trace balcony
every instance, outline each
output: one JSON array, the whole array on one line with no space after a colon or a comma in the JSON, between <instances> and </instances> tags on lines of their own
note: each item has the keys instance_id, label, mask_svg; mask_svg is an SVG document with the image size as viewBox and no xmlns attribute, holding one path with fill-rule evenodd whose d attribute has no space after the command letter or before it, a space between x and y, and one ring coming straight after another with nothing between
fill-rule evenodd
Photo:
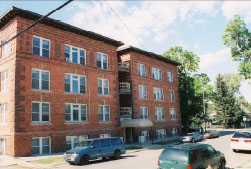
<instances>
[{"instance_id":1,"label":"balcony","mask_svg":"<svg viewBox=\"0 0 251 169\"><path fill-rule=\"evenodd\" d=\"M132 119L132 107L120 107L120 118L123 119Z\"/></svg>"},{"instance_id":2,"label":"balcony","mask_svg":"<svg viewBox=\"0 0 251 169\"><path fill-rule=\"evenodd\" d=\"M119 71L122 72L130 72L130 64L127 62L120 62L119 65Z\"/></svg>"},{"instance_id":3,"label":"balcony","mask_svg":"<svg viewBox=\"0 0 251 169\"><path fill-rule=\"evenodd\" d=\"M120 82L119 84L120 94L127 94L131 93L130 84L131 83L125 82Z\"/></svg>"}]
</instances>

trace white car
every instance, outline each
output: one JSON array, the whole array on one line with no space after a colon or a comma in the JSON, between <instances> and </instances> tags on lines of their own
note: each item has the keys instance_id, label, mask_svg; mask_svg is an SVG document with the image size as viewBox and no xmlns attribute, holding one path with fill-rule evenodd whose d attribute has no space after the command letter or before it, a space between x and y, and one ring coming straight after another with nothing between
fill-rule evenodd
<instances>
[{"instance_id":1,"label":"white car","mask_svg":"<svg viewBox=\"0 0 251 169\"><path fill-rule=\"evenodd\" d=\"M197 132L193 133L190 133L185 136L183 136L182 141L183 142L189 142L193 143L197 141L201 141L203 138L201 134Z\"/></svg>"},{"instance_id":2,"label":"white car","mask_svg":"<svg viewBox=\"0 0 251 169\"><path fill-rule=\"evenodd\" d=\"M231 147L234 152L235 152L239 150L244 150L251 151L251 130L249 131L238 131L234 133L231 139Z\"/></svg>"}]
</instances>

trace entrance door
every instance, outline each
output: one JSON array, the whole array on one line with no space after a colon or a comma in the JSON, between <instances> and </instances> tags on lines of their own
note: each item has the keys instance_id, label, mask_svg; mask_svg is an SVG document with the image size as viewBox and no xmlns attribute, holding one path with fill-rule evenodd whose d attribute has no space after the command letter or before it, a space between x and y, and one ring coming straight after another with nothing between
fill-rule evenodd
<instances>
[{"instance_id":1,"label":"entrance door","mask_svg":"<svg viewBox=\"0 0 251 169\"><path fill-rule=\"evenodd\" d=\"M0 139L0 155L5 155L5 139Z\"/></svg>"},{"instance_id":2,"label":"entrance door","mask_svg":"<svg viewBox=\"0 0 251 169\"><path fill-rule=\"evenodd\" d=\"M129 127L127 128L125 128L126 134L126 143L132 143L133 141L133 128Z\"/></svg>"}]
</instances>

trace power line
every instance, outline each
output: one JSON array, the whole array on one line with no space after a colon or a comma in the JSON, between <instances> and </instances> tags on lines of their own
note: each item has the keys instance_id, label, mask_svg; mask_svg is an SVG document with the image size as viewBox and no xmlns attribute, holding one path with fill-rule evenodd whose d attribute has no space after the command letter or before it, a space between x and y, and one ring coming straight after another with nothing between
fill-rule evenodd
<instances>
[{"instance_id":1,"label":"power line","mask_svg":"<svg viewBox=\"0 0 251 169\"><path fill-rule=\"evenodd\" d=\"M44 19L52 14L58 10L62 9L63 7L67 5L71 2L75 0L69 0L57 8L45 15L40 18L34 22L29 26L25 29L21 31L11 38L3 43L3 44L0 45L0 48L5 45L9 43L11 41L21 35L25 32L29 30Z\"/></svg>"}]
</instances>

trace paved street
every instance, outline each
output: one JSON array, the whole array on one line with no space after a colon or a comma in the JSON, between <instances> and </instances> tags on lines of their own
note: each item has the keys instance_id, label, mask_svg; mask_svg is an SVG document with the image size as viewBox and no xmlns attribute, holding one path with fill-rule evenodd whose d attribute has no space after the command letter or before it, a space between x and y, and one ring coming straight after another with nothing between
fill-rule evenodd
<instances>
[{"instance_id":1,"label":"paved street","mask_svg":"<svg viewBox=\"0 0 251 169\"><path fill-rule=\"evenodd\" d=\"M103 169L119 169L117 168L124 169L152 169L157 168L157 163L158 157L162 150L163 149L159 149L155 150L144 150L136 152L128 152L125 156L124 154L123 159L115 161L113 160L103 161L99 160L93 161L87 166L79 166L77 165L71 166L67 164L57 166L57 168L75 168L96 169L98 168ZM234 168L244 166L249 168L250 167L251 169L251 152L247 153L236 153L232 152L231 148L230 147L230 139L233 132L234 131L222 131L221 134L222 135L220 138L210 139L207 140L202 142L203 143L211 144L215 149L224 153L226 157L227 163L227 167L230 168Z\"/></svg>"}]
</instances>

